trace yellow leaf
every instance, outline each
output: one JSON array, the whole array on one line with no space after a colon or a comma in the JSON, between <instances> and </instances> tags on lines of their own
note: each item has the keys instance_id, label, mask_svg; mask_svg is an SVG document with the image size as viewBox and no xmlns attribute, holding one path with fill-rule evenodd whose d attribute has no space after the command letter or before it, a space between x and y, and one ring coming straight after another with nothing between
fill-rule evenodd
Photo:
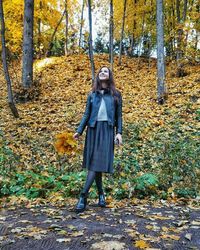
<instances>
[{"instance_id":1,"label":"yellow leaf","mask_svg":"<svg viewBox=\"0 0 200 250\"><path fill-rule=\"evenodd\" d=\"M120 176L124 177L125 175L125 173L124 172L120 172Z\"/></svg>"},{"instance_id":2,"label":"yellow leaf","mask_svg":"<svg viewBox=\"0 0 200 250\"><path fill-rule=\"evenodd\" d=\"M162 229L165 233L166 232L169 230L168 228L163 226Z\"/></svg>"},{"instance_id":3,"label":"yellow leaf","mask_svg":"<svg viewBox=\"0 0 200 250\"><path fill-rule=\"evenodd\" d=\"M77 143L73 137L73 133L68 131L59 134L55 136L56 140L54 143L54 146L56 150L59 154L65 154L63 153L70 154L74 151L77 151Z\"/></svg>"},{"instance_id":4,"label":"yellow leaf","mask_svg":"<svg viewBox=\"0 0 200 250\"><path fill-rule=\"evenodd\" d=\"M143 240L139 240L135 242L135 247L142 248L140 249L145 249L150 247L148 243Z\"/></svg>"},{"instance_id":5,"label":"yellow leaf","mask_svg":"<svg viewBox=\"0 0 200 250\"><path fill-rule=\"evenodd\" d=\"M128 189L129 187L127 183L123 183L125 184L122 184L122 188L124 189Z\"/></svg>"},{"instance_id":6,"label":"yellow leaf","mask_svg":"<svg viewBox=\"0 0 200 250\"><path fill-rule=\"evenodd\" d=\"M180 238L180 236L173 235L165 234L167 235L162 235L161 238L165 239L170 238L168 239L179 240Z\"/></svg>"}]
</instances>

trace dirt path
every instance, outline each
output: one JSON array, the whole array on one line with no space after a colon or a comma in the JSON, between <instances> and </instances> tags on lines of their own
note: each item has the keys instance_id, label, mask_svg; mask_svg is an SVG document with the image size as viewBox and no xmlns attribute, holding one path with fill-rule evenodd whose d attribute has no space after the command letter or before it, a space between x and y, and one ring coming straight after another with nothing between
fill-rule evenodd
<instances>
[{"instance_id":1,"label":"dirt path","mask_svg":"<svg viewBox=\"0 0 200 250\"><path fill-rule=\"evenodd\" d=\"M67 205L67 200L62 204L55 206L48 204L16 205L1 208L0 213L0 245L2 250L37 250L41 249L50 250L63 250L74 249L78 250L95 249L111 250L132 249L196 249L200 249L200 207L191 205L177 204L170 204L166 202L152 204L144 202L131 202L123 201L122 207L122 200L109 208L101 208L96 206L96 200L91 199L86 211L78 215L73 211L76 200L70 200L70 205Z\"/></svg>"}]
</instances>

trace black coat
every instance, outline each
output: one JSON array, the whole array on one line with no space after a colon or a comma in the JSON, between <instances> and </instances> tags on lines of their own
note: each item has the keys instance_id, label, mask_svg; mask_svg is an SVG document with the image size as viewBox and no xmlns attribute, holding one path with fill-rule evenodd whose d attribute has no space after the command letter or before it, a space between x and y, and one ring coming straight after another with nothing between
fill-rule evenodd
<instances>
[{"instance_id":1,"label":"black coat","mask_svg":"<svg viewBox=\"0 0 200 250\"><path fill-rule=\"evenodd\" d=\"M101 102L102 96L101 92L97 90L98 91L88 93L87 101L84 114L83 115L82 119L77 129L77 132L81 135L83 132L86 126L87 125L91 127L95 127L96 122L99 109ZM117 93L118 100L117 102L111 94L110 90L105 90L104 94L104 98L106 106L107 113L108 119L108 124L112 126L116 126L116 133L118 133L122 134L122 97L120 92L118 90Z\"/></svg>"}]
</instances>

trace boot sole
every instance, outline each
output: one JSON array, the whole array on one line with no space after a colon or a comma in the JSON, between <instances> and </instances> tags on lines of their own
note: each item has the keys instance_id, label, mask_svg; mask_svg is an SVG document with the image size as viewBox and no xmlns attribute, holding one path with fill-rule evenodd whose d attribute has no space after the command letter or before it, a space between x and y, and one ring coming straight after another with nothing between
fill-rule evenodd
<instances>
[{"instance_id":1,"label":"boot sole","mask_svg":"<svg viewBox=\"0 0 200 250\"><path fill-rule=\"evenodd\" d=\"M75 209L75 212L78 213L84 212L86 209Z\"/></svg>"},{"instance_id":2,"label":"boot sole","mask_svg":"<svg viewBox=\"0 0 200 250\"><path fill-rule=\"evenodd\" d=\"M105 205L101 204L103 205L98 204L98 206L102 207L106 207L106 203Z\"/></svg>"}]
</instances>

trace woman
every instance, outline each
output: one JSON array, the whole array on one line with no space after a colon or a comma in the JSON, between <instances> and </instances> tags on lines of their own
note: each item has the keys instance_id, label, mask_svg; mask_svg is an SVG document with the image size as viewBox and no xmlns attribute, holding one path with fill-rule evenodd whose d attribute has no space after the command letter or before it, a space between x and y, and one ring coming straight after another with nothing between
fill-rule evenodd
<instances>
[{"instance_id":1,"label":"woman","mask_svg":"<svg viewBox=\"0 0 200 250\"><path fill-rule=\"evenodd\" d=\"M99 197L98 205L102 207L106 206L105 198L102 186L102 173L113 173L114 171L113 167L114 151L114 140L120 144L122 144L122 100L121 93L117 90L116 90L112 72L109 68L104 66L99 71L96 77L92 90L88 95L85 111L79 126L74 136L75 139L79 139L79 137L83 132L87 124L82 167L88 169L87 179L86 181L78 202L76 206L76 212L81 212L85 210L87 203L88 192L94 180L95 180L97 186ZM116 128L116 136L115 133L115 126Z\"/></svg>"}]
</instances>

